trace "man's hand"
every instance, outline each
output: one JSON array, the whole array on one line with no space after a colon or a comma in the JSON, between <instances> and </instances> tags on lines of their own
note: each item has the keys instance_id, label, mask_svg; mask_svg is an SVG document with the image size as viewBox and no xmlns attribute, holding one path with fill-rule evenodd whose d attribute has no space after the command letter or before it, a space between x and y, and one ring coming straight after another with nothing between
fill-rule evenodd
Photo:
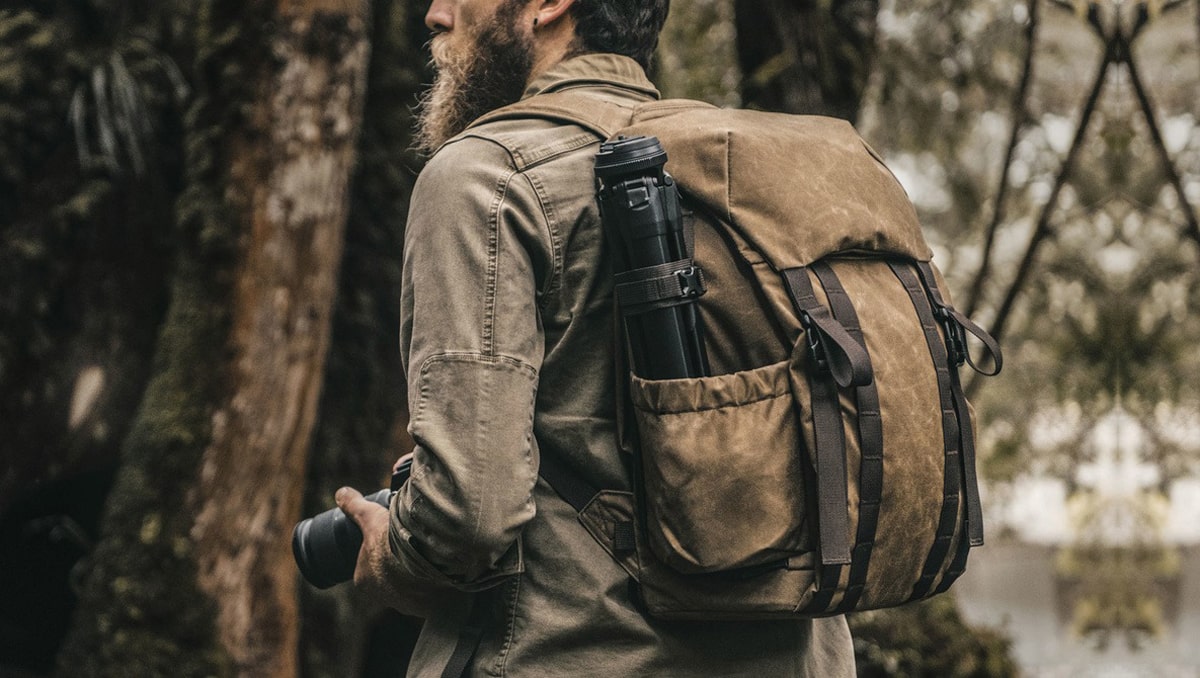
<instances>
[{"instance_id":1,"label":"man's hand","mask_svg":"<svg viewBox=\"0 0 1200 678\"><path fill-rule=\"evenodd\" d=\"M378 504L366 500L360 492L348 487L337 490L335 497L338 507L359 526L363 534L363 542L359 553L353 580L356 588L364 593L366 597L406 614L423 617L427 615L438 593L426 582L420 582L415 586L399 588L399 565L391 551L389 543L389 511Z\"/></svg>"},{"instance_id":2,"label":"man's hand","mask_svg":"<svg viewBox=\"0 0 1200 678\"><path fill-rule=\"evenodd\" d=\"M343 487L337 491L335 497L338 507L358 525L363 534L363 542L358 556L354 577L354 585L372 597L386 593L389 587L384 574L384 560L391 557L388 541L389 517L388 510L373 502L366 500L361 493L351 487Z\"/></svg>"}]
</instances>

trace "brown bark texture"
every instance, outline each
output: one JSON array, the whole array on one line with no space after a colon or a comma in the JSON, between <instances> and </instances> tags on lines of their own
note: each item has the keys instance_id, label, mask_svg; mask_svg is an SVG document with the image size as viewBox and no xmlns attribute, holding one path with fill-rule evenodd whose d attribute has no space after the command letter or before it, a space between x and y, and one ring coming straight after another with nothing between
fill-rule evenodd
<instances>
[{"instance_id":1,"label":"brown bark texture","mask_svg":"<svg viewBox=\"0 0 1200 678\"><path fill-rule=\"evenodd\" d=\"M378 0L372 3L371 56L363 128L332 330L332 343L305 486L305 516L331 508L335 490L345 484L370 492L383 486L394 459L412 447L407 434L406 393L398 348L402 243L409 196L422 160L411 150L412 108L422 82L428 82L422 46L429 36L423 21L423 9L403 0ZM323 591L301 584L301 675L313 678L402 675L420 622L378 608L378 603L358 597L350 586L339 586Z\"/></svg>"},{"instance_id":2,"label":"brown bark texture","mask_svg":"<svg viewBox=\"0 0 1200 678\"><path fill-rule=\"evenodd\" d=\"M121 467L109 498L99 543L87 562L79 609L58 663L62 675L186 675L294 676L298 673L296 574L286 536L300 515L306 459L322 383L364 96L369 48L365 3L337 9L293 3L281 8L217 0L179 9L196 51L187 69L196 91L185 118L186 187L176 203L178 261L171 282L169 310L159 333L152 378L122 449Z\"/></svg>"},{"instance_id":3,"label":"brown bark texture","mask_svg":"<svg viewBox=\"0 0 1200 678\"><path fill-rule=\"evenodd\" d=\"M254 104L247 127L232 144L228 201L237 207L237 221L247 224L233 290L228 392L213 416L212 440L202 455L199 483L189 501L196 506L194 540L200 588L216 600L218 637L242 676L295 676L298 609L295 596L296 571L285 535L300 513L304 471L320 393L349 199L349 183L362 116L368 47L364 12L334 13L285 2L286 13L276 19L274 33L268 37L272 60L256 87L264 96Z\"/></svg>"}]
</instances>

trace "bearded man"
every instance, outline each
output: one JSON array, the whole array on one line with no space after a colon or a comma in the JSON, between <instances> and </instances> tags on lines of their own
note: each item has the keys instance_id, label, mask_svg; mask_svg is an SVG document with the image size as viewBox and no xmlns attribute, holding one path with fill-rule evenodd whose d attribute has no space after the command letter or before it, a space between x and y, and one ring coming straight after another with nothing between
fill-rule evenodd
<instances>
[{"instance_id":1,"label":"bearded man","mask_svg":"<svg viewBox=\"0 0 1200 678\"><path fill-rule=\"evenodd\" d=\"M355 584L396 609L426 618L409 675L608 676L846 676L855 673L850 638L843 618L762 622L667 622L642 614L626 573L580 525L575 511L539 475L539 461L550 459L593 487L629 489L630 481L617 444L612 270L595 202L592 166L600 140L582 127L537 119L503 120L470 126L480 115L520 99L569 88L627 107L659 97L645 73L667 13L668 0L435 0L426 16L438 78L420 107L419 144L432 155L416 185L407 227L402 294L401 348L408 380L412 435L417 443L411 479L395 497L390 512L344 487L337 502L364 530Z\"/></svg>"}]
</instances>

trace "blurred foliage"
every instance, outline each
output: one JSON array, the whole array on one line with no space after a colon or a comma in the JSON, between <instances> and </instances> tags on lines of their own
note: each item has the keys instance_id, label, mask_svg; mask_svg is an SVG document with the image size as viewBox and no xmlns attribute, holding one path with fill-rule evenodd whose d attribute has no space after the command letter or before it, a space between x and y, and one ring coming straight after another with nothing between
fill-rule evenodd
<instances>
[{"instance_id":1,"label":"blurred foliage","mask_svg":"<svg viewBox=\"0 0 1200 678\"><path fill-rule=\"evenodd\" d=\"M857 613L848 616L853 637L859 678L1008 678L1018 675L1018 670L1010 654L1010 642L999 632L967 625L959 613L952 597L943 595L929 600L890 610Z\"/></svg>"},{"instance_id":2,"label":"blurred foliage","mask_svg":"<svg viewBox=\"0 0 1200 678\"><path fill-rule=\"evenodd\" d=\"M1012 522L1008 508L1022 501L1021 488L1030 479L1049 479L1065 488L1066 504L1044 511L1068 514L1069 530L1053 537L1063 550L1060 573L1080 634L1100 638L1126 633L1132 642L1163 629L1179 546L1200 540L1200 531L1173 517L1170 496L1200 475L1200 356L1193 346L1200 333L1200 272L1195 207L1200 201L1200 59L1197 2L1026 2L916 0L884 3L880 15L881 51L866 102L863 130L909 188L960 305L974 305L985 327L1003 322L1007 370L978 391L983 463L989 485L991 533L1021 534L1036 526ZM1138 578L1148 568L1162 575L1151 585ZM1022 88L1027 63L1032 76Z\"/></svg>"},{"instance_id":3,"label":"blurred foliage","mask_svg":"<svg viewBox=\"0 0 1200 678\"><path fill-rule=\"evenodd\" d=\"M1159 547L1126 548L1096 547L1066 549L1059 553L1057 567L1065 593L1064 602L1070 613L1072 632L1088 639L1099 649L1106 649L1110 643L1123 641L1134 649L1142 649L1146 640L1155 638L1167 630L1167 619L1176 613L1178 591L1177 580L1181 564L1180 555L1175 550Z\"/></svg>"},{"instance_id":4,"label":"blurred foliage","mask_svg":"<svg viewBox=\"0 0 1200 678\"><path fill-rule=\"evenodd\" d=\"M857 122L864 90L875 61L877 17L880 9L880 0L744 0L734 3L739 67L743 75L741 84L742 100L747 107L801 114L823 114Z\"/></svg>"},{"instance_id":5,"label":"blurred foliage","mask_svg":"<svg viewBox=\"0 0 1200 678\"><path fill-rule=\"evenodd\" d=\"M673 0L668 20L660 37L659 48L653 68L653 78L666 97L695 99L726 107L736 107L741 103L740 86L742 78L736 55L736 31L734 23L734 0Z\"/></svg>"}]
</instances>

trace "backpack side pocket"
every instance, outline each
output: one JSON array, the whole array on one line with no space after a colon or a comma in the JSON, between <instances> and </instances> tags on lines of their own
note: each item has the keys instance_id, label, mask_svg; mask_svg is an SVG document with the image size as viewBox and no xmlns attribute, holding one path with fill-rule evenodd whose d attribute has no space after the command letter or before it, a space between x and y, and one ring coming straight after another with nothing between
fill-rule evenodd
<instances>
[{"instance_id":1,"label":"backpack side pocket","mask_svg":"<svg viewBox=\"0 0 1200 678\"><path fill-rule=\"evenodd\" d=\"M807 517L803 447L788 360L747 371L701 378L654 380L632 377L630 392L640 440L647 540L655 556L681 573L694 574L734 570L781 561L811 549Z\"/></svg>"}]
</instances>

